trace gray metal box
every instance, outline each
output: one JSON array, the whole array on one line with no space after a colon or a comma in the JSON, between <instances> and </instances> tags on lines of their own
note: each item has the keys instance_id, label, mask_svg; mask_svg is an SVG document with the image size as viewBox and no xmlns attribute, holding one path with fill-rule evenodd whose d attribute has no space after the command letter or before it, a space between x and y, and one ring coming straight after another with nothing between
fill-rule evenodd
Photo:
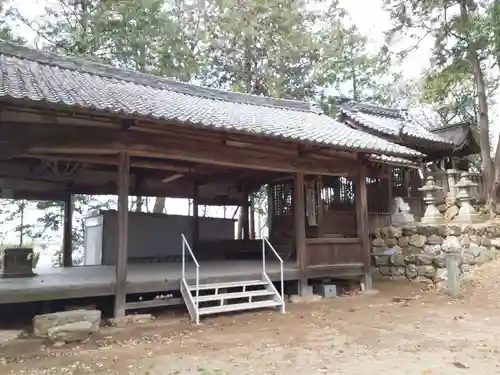
<instances>
[{"instance_id":1,"label":"gray metal box","mask_svg":"<svg viewBox=\"0 0 500 375\"><path fill-rule=\"evenodd\" d=\"M337 297L337 290L336 285L332 284L326 284L322 285L316 285L314 288L314 294L319 295L320 295L324 298L332 298Z\"/></svg>"}]
</instances>

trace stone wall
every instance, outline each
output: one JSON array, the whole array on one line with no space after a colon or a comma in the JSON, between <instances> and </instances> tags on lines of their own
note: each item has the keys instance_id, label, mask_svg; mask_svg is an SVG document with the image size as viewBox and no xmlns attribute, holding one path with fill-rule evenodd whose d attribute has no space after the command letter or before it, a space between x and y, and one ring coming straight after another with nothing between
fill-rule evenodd
<instances>
[{"instance_id":1,"label":"stone wall","mask_svg":"<svg viewBox=\"0 0 500 375\"><path fill-rule=\"evenodd\" d=\"M426 280L436 282L442 281L446 277L445 258L447 253L461 254L461 274L468 274L474 265L483 263L497 258L497 254L500 254L500 223L483 223L479 224L464 225L448 224L438 226L422 225L418 224L413 226L399 227L392 226L379 228L375 231L372 243L372 272L374 279L387 278L391 279L400 278Z\"/></svg>"}]
</instances>

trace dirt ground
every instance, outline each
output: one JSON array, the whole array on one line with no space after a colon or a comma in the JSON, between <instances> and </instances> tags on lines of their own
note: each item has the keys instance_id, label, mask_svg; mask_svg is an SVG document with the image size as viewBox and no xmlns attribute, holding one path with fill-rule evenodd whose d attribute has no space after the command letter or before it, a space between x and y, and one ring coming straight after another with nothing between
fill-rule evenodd
<instances>
[{"instance_id":1,"label":"dirt ground","mask_svg":"<svg viewBox=\"0 0 500 375\"><path fill-rule=\"evenodd\" d=\"M348 297L308 304L287 305L287 314L271 311L205 318L200 326L191 326L185 316L161 316L151 324L124 328L105 328L85 344L55 348L33 339L19 340L0 348L0 374L33 375L46 374L77 375L86 374L183 375L270 374L288 375L337 374L341 375L378 374L392 375L411 374L421 375L500 374L500 262L493 262L477 270L465 286L464 298L453 300L422 285L391 282L376 284L379 294ZM394 297L408 297L402 300Z\"/></svg>"}]
</instances>

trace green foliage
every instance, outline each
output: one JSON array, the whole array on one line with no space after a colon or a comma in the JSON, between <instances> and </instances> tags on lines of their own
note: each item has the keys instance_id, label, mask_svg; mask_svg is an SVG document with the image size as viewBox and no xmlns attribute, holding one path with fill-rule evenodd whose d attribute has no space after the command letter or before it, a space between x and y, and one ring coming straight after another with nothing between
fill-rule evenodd
<instances>
[{"instance_id":1,"label":"green foliage","mask_svg":"<svg viewBox=\"0 0 500 375\"><path fill-rule=\"evenodd\" d=\"M317 9L304 0L215 0L208 2L204 0L92 0L76 3L66 0L59 0L49 4L43 17L32 21L15 9L10 10L12 17L33 29L41 47L57 52L105 61L116 65L185 81L200 81L207 85L260 95L297 99L314 99L327 87L351 86L353 96L363 99L366 91L374 92L376 78L385 72L390 61L387 49L375 53L368 52L368 40L355 27L347 25L344 11L335 0L326 1Z\"/></svg>"},{"instance_id":2,"label":"green foliage","mask_svg":"<svg viewBox=\"0 0 500 375\"><path fill-rule=\"evenodd\" d=\"M399 33L405 32L414 38L415 44L400 52L404 56L426 37L434 38L434 46L432 53L431 67L423 77L423 88L421 96L424 103L432 105L434 109L438 114L443 125L460 122L470 122L474 125L478 119L478 109L477 92L474 80L474 68L471 61L471 51L477 53L485 72L488 86L487 95L491 103L492 98L497 86L498 79L493 75L488 76L491 72L491 53L494 49L494 38L500 34L493 32L494 25L500 25L500 19L494 16L498 10L490 1L483 2L475 1L448 0L439 2L431 1L403 0L385 0L395 24L388 34L389 40ZM465 13L461 12L460 4L465 4ZM498 4L498 0L493 1Z\"/></svg>"},{"instance_id":3,"label":"green foliage","mask_svg":"<svg viewBox=\"0 0 500 375\"><path fill-rule=\"evenodd\" d=\"M11 27L7 21L9 12L5 9L4 5L4 1L0 0L0 40L8 41L19 44L25 44L26 40L23 38L14 34Z\"/></svg>"},{"instance_id":4,"label":"green foliage","mask_svg":"<svg viewBox=\"0 0 500 375\"><path fill-rule=\"evenodd\" d=\"M318 16L312 12L306 11L304 2L299 0L260 0L254 1L216 0L210 12L211 22L207 27L207 39L209 43L206 50L207 64L204 70L204 82L217 87L230 88L236 91L294 99L311 98L314 93L315 85L313 69L320 57L320 42L310 30Z\"/></svg>"},{"instance_id":5,"label":"green foliage","mask_svg":"<svg viewBox=\"0 0 500 375\"><path fill-rule=\"evenodd\" d=\"M453 62L442 68L438 68L430 71L424 76L424 89L422 93L422 97L423 101L433 105L435 110L439 114L442 124L446 125L454 123L463 122L476 123L477 115L477 105L475 88L472 74L466 65L464 68L464 60L458 60Z\"/></svg>"},{"instance_id":6,"label":"green foliage","mask_svg":"<svg viewBox=\"0 0 500 375\"><path fill-rule=\"evenodd\" d=\"M14 230L19 236L19 241L17 246L24 246L25 238L32 239L37 236L36 235L33 224L26 224L26 212L29 206L29 202L25 200L2 199L0 203L0 215L2 215L5 223L14 225ZM2 236L5 237L6 233L2 233Z\"/></svg>"},{"instance_id":7,"label":"green foliage","mask_svg":"<svg viewBox=\"0 0 500 375\"><path fill-rule=\"evenodd\" d=\"M73 248L77 248L83 246L84 238L84 220L87 213L101 209L111 209L116 205L114 200L98 199L94 197L86 195L73 195L73 211L72 232ZM38 220L43 226L40 232L36 233L41 237L50 236L55 232L60 232L62 228L64 219L64 202L60 201L37 201L36 208L44 213Z\"/></svg>"},{"instance_id":8,"label":"green foliage","mask_svg":"<svg viewBox=\"0 0 500 375\"><path fill-rule=\"evenodd\" d=\"M499 0L447 0L443 1L397 0L385 0L391 10L395 26L389 33L389 37L400 31L413 32L416 28L425 36L434 37L432 68L425 78L424 98L429 102L434 103L444 120L451 121L458 118L477 120L481 154L482 171L484 175L487 204L493 216L496 210L497 193L500 187L500 143L498 141L494 159L491 152L490 113L491 95L496 89L498 80L497 70L492 68L500 62L498 53L500 44L499 11Z\"/></svg>"},{"instance_id":9,"label":"green foliage","mask_svg":"<svg viewBox=\"0 0 500 375\"><path fill-rule=\"evenodd\" d=\"M366 101L372 101L380 84L380 78L384 75L386 75L391 64L391 57L388 49L385 46L378 51L370 52L370 40L364 35L362 35L358 28L354 26L345 26L342 22L339 27L333 28L327 27L322 32L322 43L324 47L325 54L323 58L321 75L325 76L324 83L334 83L337 89L341 89L341 85L349 84L350 88L344 91L344 95L347 95L357 100Z\"/></svg>"}]
</instances>

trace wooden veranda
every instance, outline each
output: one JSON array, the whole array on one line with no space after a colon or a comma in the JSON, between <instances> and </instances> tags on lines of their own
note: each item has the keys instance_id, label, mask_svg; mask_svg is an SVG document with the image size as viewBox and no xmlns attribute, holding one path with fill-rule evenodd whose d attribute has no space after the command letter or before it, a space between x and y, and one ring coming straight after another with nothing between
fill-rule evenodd
<instances>
[{"instance_id":1,"label":"wooden veranda","mask_svg":"<svg viewBox=\"0 0 500 375\"><path fill-rule=\"evenodd\" d=\"M191 198L194 203L194 223L192 227L192 246L196 254L210 254L223 246L235 252L259 249L260 243L249 236L247 219L244 241L205 242L199 238L198 205L232 205L244 207L248 218L249 194L264 186L268 187L270 240L287 263L287 280L298 280L302 291L311 277L364 277L367 288L371 287L369 230L389 215L391 165L400 163L399 157L420 158L420 153L350 128L319 113L307 103L249 96L206 89L64 57L49 55L5 44L0 44L4 64L0 92L0 187L4 198L65 200L64 265L71 266L71 194L118 194L117 257L114 282L105 286L115 297L115 316L123 316L127 308L126 295L139 290L127 275L129 219L128 196L153 196ZM157 291L158 285L143 292ZM7 303L8 299L0 296L0 302ZM384 155L383 160L373 155Z\"/></svg>"}]
</instances>

